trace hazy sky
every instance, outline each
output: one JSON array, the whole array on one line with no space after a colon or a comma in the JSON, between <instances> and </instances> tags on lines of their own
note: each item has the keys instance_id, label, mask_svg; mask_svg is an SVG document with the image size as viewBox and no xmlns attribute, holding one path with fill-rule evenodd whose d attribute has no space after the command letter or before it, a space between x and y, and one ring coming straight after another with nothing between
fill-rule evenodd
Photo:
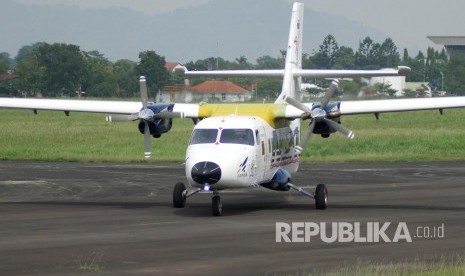
<instances>
[{"instance_id":1,"label":"hazy sky","mask_svg":"<svg viewBox=\"0 0 465 276\"><path fill-rule=\"evenodd\" d=\"M427 39L427 35L465 35L465 18L463 14L465 10L465 0L444 0L440 1L422 0L405 0L401 1L375 0L301 0L306 6L318 12L344 17L379 31L387 36L392 38L401 51L404 47L409 49L411 55L415 55L420 50L425 52L427 47L432 46L439 50L443 46L436 45ZM178 9L185 9L218 0L12 0L21 3L35 5L62 5L77 6L84 9L102 9L112 7L118 7L129 8L147 15L155 15L172 12ZM289 3L293 0L281 0Z\"/></svg>"},{"instance_id":2,"label":"hazy sky","mask_svg":"<svg viewBox=\"0 0 465 276\"><path fill-rule=\"evenodd\" d=\"M169 12L181 8L187 8L190 6L194 6L208 2L213 0L14 0L17 2L29 4L36 4L52 5L57 4L78 6L82 8L95 8L120 7L127 7L146 14L159 14Z\"/></svg>"},{"instance_id":3,"label":"hazy sky","mask_svg":"<svg viewBox=\"0 0 465 276\"><path fill-rule=\"evenodd\" d=\"M440 1L416 0L391 1L385 0L300 0L316 11L342 16L362 23L370 27L377 29L390 36L397 42L404 45L408 45L412 48L425 49L425 45L433 44L426 39L426 35L465 35L465 18L463 14L465 10L465 0L444 0ZM127 7L148 14L159 14L169 12L181 8L187 8L216 0L14 0L21 3L36 4L45 4L52 5L56 4L75 5L84 8L102 8L114 6Z\"/></svg>"}]
</instances>

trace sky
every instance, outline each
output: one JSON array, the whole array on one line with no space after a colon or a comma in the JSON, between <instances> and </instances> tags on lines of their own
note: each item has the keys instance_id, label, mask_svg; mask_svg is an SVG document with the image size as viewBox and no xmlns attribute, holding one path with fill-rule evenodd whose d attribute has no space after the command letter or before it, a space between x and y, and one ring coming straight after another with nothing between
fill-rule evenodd
<instances>
[{"instance_id":1,"label":"sky","mask_svg":"<svg viewBox=\"0 0 465 276\"><path fill-rule=\"evenodd\" d=\"M444 0L440 1L416 0L391 1L383 0L301 0L306 6L318 11L334 15L338 15L359 22L388 34L397 41L401 41L413 48L423 49L426 43L431 43L426 39L426 35L464 35L465 17L463 13L465 9L465 0ZM200 5L214 0L91 0L15 0L22 3L52 5L58 4L73 5L83 8L127 7L146 14L153 15L171 12L177 9Z\"/></svg>"},{"instance_id":2,"label":"sky","mask_svg":"<svg viewBox=\"0 0 465 276\"><path fill-rule=\"evenodd\" d=\"M319 12L344 17L380 31L393 39L395 43L412 51L425 51L427 47L432 46L439 50L442 46L436 46L425 37L429 35L465 35L465 17L463 13L465 9L465 0L444 0L440 1L422 0L405 0L401 1L373 0L301 0L307 7ZM216 0L13 0L20 3L39 5L64 5L77 6L84 9L102 9L112 7L120 7L129 8L142 13L155 16L172 12L179 9L187 9ZM282 0L289 2L293 0Z\"/></svg>"}]
</instances>

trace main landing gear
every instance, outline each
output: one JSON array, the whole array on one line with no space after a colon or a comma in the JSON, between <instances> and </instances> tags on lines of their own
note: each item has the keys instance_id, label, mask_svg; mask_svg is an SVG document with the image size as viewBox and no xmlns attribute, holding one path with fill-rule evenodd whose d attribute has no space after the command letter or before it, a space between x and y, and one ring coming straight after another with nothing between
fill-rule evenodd
<instances>
[{"instance_id":1,"label":"main landing gear","mask_svg":"<svg viewBox=\"0 0 465 276\"><path fill-rule=\"evenodd\" d=\"M326 209L328 205L328 194L327 187L323 184L318 184L316 188L314 193L312 193L308 192L297 186L291 183L288 183L289 187L297 191L298 192L315 199L315 205L316 209Z\"/></svg>"},{"instance_id":2,"label":"main landing gear","mask_svg":"<svg viewBox=\"0 0 465 276\"><path fill-rule=\"evenodd\" d=\"M312 198L315 200L315 205L316 209L326 209L328 205L328 192L326 186L323 184L318 184L316 188L314 193L309 192L291 183L287 183L289 187L296 191ZM173 206L176 208L184 208L186 203L187 198L202 191L200 188L188 190L183 183L180 182L175 185L173 192ZM222 205L220 196L218 191L213 191L212 202L211 208L213 216L222 216Z\"/></svg>"},{"instance_id":3,"label":"main landing gear","mask_svg":"<svg viewBox=\"0 0 465 276\"><path fill-rule=\"evenodd\" d=\"M203 190L199 188L192 190L187 190L184 184L180 182L175 185L173 192L173 207L178 208L183 208L185 207L186 199L191 196L198 193ZM222 205L220 196L218 192L217 191L213 191L212 202L212 208L211 208L213 216L221 216L222 214Z\"/></svg>"}]
</instances>

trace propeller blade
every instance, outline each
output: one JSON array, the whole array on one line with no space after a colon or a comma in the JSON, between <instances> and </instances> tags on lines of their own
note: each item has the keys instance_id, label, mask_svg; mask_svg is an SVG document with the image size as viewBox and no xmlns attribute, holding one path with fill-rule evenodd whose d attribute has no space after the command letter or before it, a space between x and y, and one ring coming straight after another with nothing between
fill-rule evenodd
<instances>
[{"instance_id":1,"label":"propeller blade","mask_svg":"<svg viewBox=\"0 0 465 276\"><path fill-rule=\"evenodd\" d=\"M285 100L287 103L301 110L310 114L312 113L312 110L298 101L290 97L286 97Z\"/></svg>"},{"instance_id":2,"label":"propeller blade","mask_svg":"<svg viewBox=\"0 0 465 276\"><path fill-rule=\"evenodd\" d=\"M336 80L333 80L330 86L327 90L324 96L324 97L321 102L321 108L324 109L331 99L338 87L338 80L334 79Z\"/></svg>"},{"instance_id":3,"label":"propeller blade","mask_svg":"<svg viewBox=\"0 0 465 276\"><path fill-rule=\"evenodd\" d=\"M161 112L156 114L155 115L154 113L153 118L158 119L175 118L181 118L181 113L179 112Z\"/></svg>"},{"instance_id":4,"label":"propeller blade","mask_svg":"<svg viewBox=\"0 0 465 276\"><path fill-rule=\"evenodd\" d=\"M133 114L129 115L114 115L108 116L106 117L106 121L111 122L120 122L133 121L139 119L138 114Z\"/></svg>"},{"instance_id":5,"label":"propeller blade","mask_svg":"<svg viewBox=\"0 0 465 276\"><path fill-rule=\"evenodd\" d=\"M144 122L145 126L144 133L144 157L147 158L145 159L150 158L151 154L151 137L148 123L146 122Z\"/></svg>"},{"instance_id":6,"label":"propeller blade","mask_svg":"<svg viewBox=\"0 0 465 276\"><path fill-rule=\"evenodd\" d=\"M296 150L299 154L300 153L303 151L303 148L307 142L313 132L314 129L316 124L316 120L314 119L312 119L312 121L303 137L298 146L296 146Z\"/></svg>"},{"instance_id":7,"label":"propeller blade","mask_svg":"<svg viewBox=\"0 0 465 276\"><path fill-rule=\"evenodd\" d=\"M348 138L350 139L354 139L355 135L352 131L346 128L334 121L329 119L324 118L324 121L331 127L335 129L343 134Z\"/></svg>"},{"instance_id":8,"label":"propeller blade","mask_svg":"<svg viewBox=\"0 0 465 276\"><path fill-rule=\"evenodd\" d=\"M140 79L140 87L141 97L143 108L144 109L146 109L148 104L148 100L147 87L146 80L144 76L141 76Z\"/></svg>"}]
</instances>

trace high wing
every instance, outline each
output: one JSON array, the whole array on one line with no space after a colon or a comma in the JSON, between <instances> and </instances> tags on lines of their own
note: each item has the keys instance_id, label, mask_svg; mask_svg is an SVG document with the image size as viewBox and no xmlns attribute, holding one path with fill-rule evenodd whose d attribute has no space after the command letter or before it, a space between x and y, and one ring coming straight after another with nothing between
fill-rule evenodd
<instances>
[{"instance_id":1,"label":"high wing","mask_svg":"<svg viewBox=\"0 0 465 276\"><path fill-rule=\"evenodd\" d=\"M420 111L423 110L440 110L452 108L465 108L465 97L439 97L437 98L391 99L389 100L372 100L348 101L338 102L329 106L328 112L337 112L339 116L346 115L371 114L395 112ZM289 104L286 109L286 115L283 117L290 119L303 117L301 116L306 112ZM319 106L319 103L301 103L309 109L314 109Z\"/></svg>"},{"instance_id":2,"label":"high wing","mask_svg":"<svg viewBox=\"0 0 465 276\"><path fill-rule=\"evenodd\" d=\"M0 98L0 108L22 109L35 110L33 111L42 110L73 112L86 112L112 114L122 114L129 115L137 113L141 111L143 107L142 102L124 101L109 101L87 100L71 100L49 99L36 99L14 98ZM176 112L180 118L197 118L198 116L199 104L173 104L172 112ZM152 106L157 106L155 102Z\"/></svg>"}]
</instances>

